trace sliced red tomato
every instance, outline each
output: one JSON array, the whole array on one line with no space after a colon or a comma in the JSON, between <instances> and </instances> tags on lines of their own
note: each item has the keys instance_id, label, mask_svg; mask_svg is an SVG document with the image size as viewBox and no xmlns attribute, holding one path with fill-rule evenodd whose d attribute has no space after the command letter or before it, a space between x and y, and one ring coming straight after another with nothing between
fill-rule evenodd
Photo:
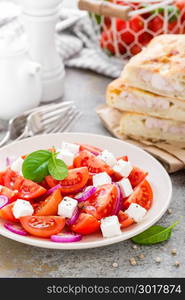
<instances>
[{"instance_id":1,"label":"sliced red tomato","mask_svg":"<svg viewBox=\"0 0 185 300\"><path fill-rule=\"evenodd\" d=\"M96 155L99 155L102 151L102 150L96 147L86 144L79 144L80 146L80 151L86 150Z\"/></svg>"},{"instance_id":2,"label":"sliced red tomato","mask_svg":"<svg viewBox=\"0 0 185 300\"><path fill-rule=\"evenodd\" d=\"M97 219L99 220L105 217L110 216L113 210L117 196L117 189L115 185L111 184L107 184L99 187L98 187L96 192L84 203L84 207L83 210L87 213L92 215Z\"/></svg>"},{"instance_id":3,"label":"sliced red tomato","mask_svg":"<svg viewBox=\"0 0 185 300\"><path fill-rule=\"evenodd\" d=\"M134 188L138 185L145 179L148 174L148 172L142 170L142 169L135 167L134 167L129 176L130 177L128 177L133 188Z\"/></svg>"},{"instance_id":4,"label":"sliced red tomato","mask_svg":"<svg viewBox=\"0 0 185 300\"><path fill-rule=\"evenodd\" d=\"M85 235L93 233L99 231L100 227L100 223L95 217L90 214L85 213L81 213L78 219L75 224L71 226L72 231L76 232L76 233Z\"/></svg>"},{"instance_id":5,"label":"sliced red tomato","mask_svg":"<svg viewBox=\"0 0 185 300\"><path fill-rule=\"evenodd\" d=\"M18 197L18 192L16 191L14 191L4 186L3 186L1 187L0 188L0 195L4 195L8 197L10 201L11 202L15 201Z\"/></svg>"},{"instance_id":6,"label":"sliced red tomato","mask_svg":"<svg viewBox=\"0 0 185 300\"><path fill-rule=\"evenodd\" d=\"M17 172L14 171L9 168L8 167L6 171L5 172L4 177L3 181L4 179L4 185L9 188L12 189L13 189L14 185L15 182L18 176L19 176Z\"/></svg>"},{"instance_id":7,"label":"sliced red tomato","mask_svg":"<svg viewBox=\"0 0 185 300\"><path fill-rule=\"evenodd\" d=\"M50 188L49 185L48 185L46 180L44 178L40 183L39 181L39 185L48 190Z\"/></svg>"},{"instance_id":8,"label":"sliced red tomato","mask_svg":"<svg viewBox=\"0 0 185 300\"><path fill-rule=\"evenodd\" d=\"M78 168L72 169L68 171L68 175L64 180L58 181L54 179L50 176L46 176L46 178L45 178L47 182L50 187L54 187L56 185L60 183L62 187L61 188L60 190L63 195L72 194L77 192L85 186L89 178L89 173L87 167L81 167L83 168Z\"/></svg>"},{"instance_id":9,"label":"sliced red tomato","mask_svg":"<svg viewBox=\"0 0 185 300\"><path fill-rule=\"evenodd\" d=\"M46 216L57 215L58 206L61 201L62 201L62 198L60 190L56 190L48 197L44 200L38 203L37 207L36 207L34 215L41 216Z\"/></svg>"},{"instance_id":10,"label":"sliced red tomato","mask_svg":"<svg viewBox=\"0 0 185 300\"><path fill-rule=\"evenodd\" d=\"M26 217L21 217L20 220L22 226L26 231L32 235L39 237L47 238L51 236L52 235L57 234L60 232L61 232L65 225L65 220L63 217L55 216L24 216Z\"/></svg>"},{"instance_id":11,"label":"sliced red tomato","mask_svg":"<svg viewBox=\"0 0 185 300\"><path fill-rule=\"evenodd\" d=\"M47 190L38 184L30 180L26 179L23 178L25 177L19 176L15 179L15 180L13 188L14 190L18 190L19 199L20 198L28 200L33 199L34 199L43 195L46 191Z\"/></svg>"},{"instance_id":12,"label":"sliced red tomato","mask_svg":"<svg viewBox=\"0 0 185 300\"><path fill-rule=\"evenodd\" d=\"M3 171L4 172L0 172L0 185L4 185L4 178L5 172Z\"/></svg>"},{"instance_id":13,"label":"sliced red tomato","mask_svg":"<svg viewBox=\"0 0 185 300\"><path fill-rule=\"evenodd\" d=\"M149 210L151 206L153 198L153 194L152 189L150 185L146 179L144 182L143 182L138 186L136 188L132 195L127 198L123 203L123 206L126 210L130 205L132 203L136 203L140 205L146 209Z\"/></svg>"},{"instance_id":14,"label":"sliced red tomato","mask_svg":"<svg viewBox=\"0 0 185 300\"><path fill-rule=\"evenodd\" d=\"M14 202L13 202L9 204L0 209L0 217L4 219L5 220L13 222L18 222L18 221L14 216L12 211L14 204Z\"/></svg>"},{"instance_id":15,"label":"sliced red tomato","mask_svg":"<svg viewBox=\"0 0 185 300\"><path fill-rule=\"evenodd\" d=\"M134 220L126 215L123 211L119 211L118 216L119 221L121 225L121 228L125 228L128 227L134 223Z\"/></svg>"},{"instance_id":16,"label":"sliced red tomato","mask_svg":"<svg viewBox=\"0 0 185 300\"><path fill-rule=\"evenodd\" d=\"M112 179L114 182L118 181L122 179L122 176L120 174L113 170L113 174L111 175ZM121 159L125 161L128 161L128 156L124 156L120 157L117 157L117 160L121 160Z\"/></svg>"},{"instance_id":17,"label":"sliced red tomato","mask_svg":"<svg viewBox=\"0 0 185 300\"><path fill-rule=\"evenodd\" d=\"M121 159L125 161L128 161L128 156L126 155L124 156L118 157L115 159L120 160L121 160Z\"/></svg>"},{"instance_id":18,"label":"sliced red tomato","mask_svg":"<svg viewBox=\"0 0 185 300\"><path fill-rule=\"evenodd\" d=\"M113 172L113 170L106 164L100 159L92 153L88 152L90 151L83 150L85 151L81 151L78 156L75 157L74 162L74 166L78 168L81 167L87 167L89 172L92 173L94 173L107 172L110 176Z\"/></svg>"}]
</instances>

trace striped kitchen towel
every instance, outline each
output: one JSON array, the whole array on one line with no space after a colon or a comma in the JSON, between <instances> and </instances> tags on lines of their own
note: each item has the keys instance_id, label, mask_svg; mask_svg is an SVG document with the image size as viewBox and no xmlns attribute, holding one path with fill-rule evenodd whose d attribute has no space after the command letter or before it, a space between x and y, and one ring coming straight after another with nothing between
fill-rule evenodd
<instances>
[{"instance_id":1,"label":"striped kitchen towel","mask_svg":"<svg viewBox=\"0 0 185 300\"><path fill-rule=\"evenodd\" d=\"M62 7L59 10L59 21L56 28L56 41L57 49L63 59L65 66L91 70L109 77L118 78L123 68L124 62L121 60L113 57L109 57L104 53L100 49L91 21L86 12L82 12L78 10L66 9ZM24 30L24 26L21 21L19 6L15 5L10 2L0 2L0 39L7 35L8 32L13 32L14 39L19 39L25 34Z\"/></svg>"}]
</instances>

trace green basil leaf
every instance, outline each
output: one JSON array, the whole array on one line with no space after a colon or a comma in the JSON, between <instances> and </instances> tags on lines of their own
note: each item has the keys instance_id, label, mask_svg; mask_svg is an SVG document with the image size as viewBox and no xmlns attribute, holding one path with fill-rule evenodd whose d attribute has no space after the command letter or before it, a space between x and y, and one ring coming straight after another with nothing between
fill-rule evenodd
<instances>
[{"instance_id":1,"label":"green basil leaf","mask_svg":"<svg viewBox=\"0 0 185 300\"><path fill-rule=\"evenodd\" d=\"M170 237L172 232L172 228L173 228L179 223L177 222L167 228L163 228L165 227L159 225L155 225L151 227L145 231L132 238L132 241L138 244L145 245L150 245L155 244L168 240Z\"/></svg>"},{"instance_id":2,"label":"green basil leaf","mask_svg":"<svg viewBox=\"0 0 185 300\"><path fill-rule=\"evenodd\" d=\"M53 154L49 151L45 150L40 150L33 152L27 156L23 163L22 170L23 176L28 179L32 180L36 182L39 182L43 180L45 176L46 176L49 174L48 169L48 162L52 155Z\"/></svg>"},{"instance_id":3,"label":"green basil leaf","mask_svg":"<svg viewBox=\"0 0 185 300\"><path fill-rule=\"evenodd\" d=\"M50 158L48 165L48 169L50 174L54 179L58 180L62 180L67 177L68 173L68 169L66 165L63 160L57 159L53 156L54 157Z\"/></svg>"}]
</instances>

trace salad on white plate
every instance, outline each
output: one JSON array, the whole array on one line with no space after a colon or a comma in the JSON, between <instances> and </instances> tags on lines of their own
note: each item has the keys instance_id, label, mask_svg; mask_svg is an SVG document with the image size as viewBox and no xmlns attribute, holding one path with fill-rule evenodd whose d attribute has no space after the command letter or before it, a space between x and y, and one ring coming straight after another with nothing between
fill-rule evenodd
<instances>
[{"instance_id":1,"label":"salad on white plate","mask_svg":"<svg viewBox=\"0 0 185 300\"><path fill-rule=\"evenodd\" d=\"M29 154L25 154L15 159L11 157L7 157L7 165L6 169L0 172L0 217L5 220L4 227L8 230L16 234L26 236L34 236L45 239L49 239L53 242L62 243L75 242L80 241L83 237L97 232L101 232L103 238L109 238L121 235L123 230L135 223L142 222L151 207L153 199L153 192L150 184L146 179L148 173L132 164L127 156L116 157L112 152L89 145L76 143L62 142L61 147L54 147L44 150L38 150Z\"/></svg>"}]
</instances>

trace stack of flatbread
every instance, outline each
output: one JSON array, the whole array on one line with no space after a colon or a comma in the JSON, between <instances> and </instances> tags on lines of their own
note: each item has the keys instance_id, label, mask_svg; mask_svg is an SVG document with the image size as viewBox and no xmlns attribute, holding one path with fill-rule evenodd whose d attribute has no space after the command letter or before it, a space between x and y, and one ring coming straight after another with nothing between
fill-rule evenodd
<instances>
[{"instance_id":1,"label":"stack of flatbread","mask_svg":"<svg viewBox=\"0 0 185 300\"><path fill-rule=\"evenodd\" d=\"M185 35L161 35L154 38L146 48L141 51L138 55L134 56L124 68L121 77L115 80L108 86L107 93L107 104L122 111L122 115L120 123L120 132L135 139L155 141L166 141L172 143L185 143Z\"/></svg>"}]
</instances>

